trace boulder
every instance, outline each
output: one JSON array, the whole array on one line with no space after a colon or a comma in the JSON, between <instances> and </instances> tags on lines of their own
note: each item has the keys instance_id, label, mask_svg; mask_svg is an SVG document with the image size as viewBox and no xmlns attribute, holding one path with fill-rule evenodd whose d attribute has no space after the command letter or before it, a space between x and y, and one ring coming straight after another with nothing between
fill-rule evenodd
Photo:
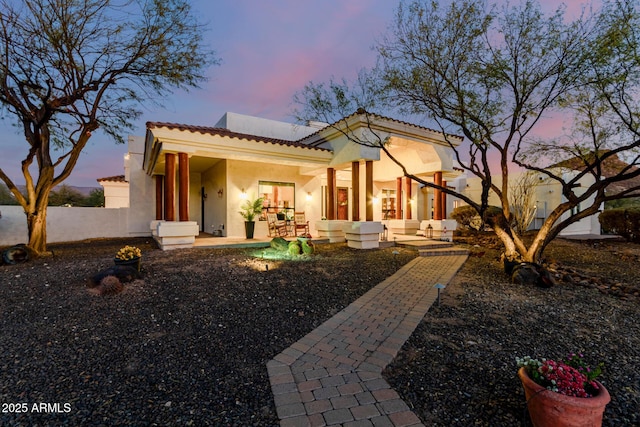
<instances>
[{"instance_id":1,"label":"boulder","mask_svg":"<svg viewBox=\"0 0 640 427\"><path fill-rule=\"evenodd\" d=\"M553 286L555 282L552 276L545 268L538 264L524 262L514 266L511 278L513 283L528 285L534 285L546 288Z\"/></svg>"}]
</instances>

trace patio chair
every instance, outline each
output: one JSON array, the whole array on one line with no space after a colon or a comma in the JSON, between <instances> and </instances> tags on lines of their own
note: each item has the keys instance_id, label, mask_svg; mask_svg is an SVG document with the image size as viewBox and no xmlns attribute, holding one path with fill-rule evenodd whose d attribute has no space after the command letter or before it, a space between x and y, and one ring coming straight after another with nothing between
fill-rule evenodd
<instances>
[{"instance_id":1,"label":"patio chair","mask_svg":"<svg viewBox=\"0 0 640 427\"><path fill-rule=\"evenodd\" d=\"M297 237L299 230L303 234L309 234L309 222L305 218L305 212L294 212L294 232Z\"/></svg>"},{"instance_id":2,"label":"patio chair","mask_svg":"<svg viewBox=\"0 0 640 427\"><path fill-rule=\"evenodd\" d=\"M277 214L273 213L268 213L267 216L268 229L268 233L269 237L280 237L287 236L287 229L286 222L278 219Z\"/></svg>"}]
</instances>

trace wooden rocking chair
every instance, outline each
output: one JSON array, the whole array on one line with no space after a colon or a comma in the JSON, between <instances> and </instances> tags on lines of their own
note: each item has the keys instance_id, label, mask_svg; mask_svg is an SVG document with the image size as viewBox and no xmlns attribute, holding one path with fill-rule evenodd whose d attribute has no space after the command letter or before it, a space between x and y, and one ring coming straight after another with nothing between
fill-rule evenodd
<instances>
[{"instance_id":1,"label":"wooden rocking chair","mask_svg":"<svg viewBox=\"0 0 640 427\"><path fill-rule=\"evenodd\" d=\"M267 213L268 233L269 237L282 237L287 236L287 229L286 222L281 220L277 220L277 214L273 213Z\"/></svg>"},{"instance_id":2,"label":"wooden rocking chair","mask_svg":"<svg viewBox=\"0 0 640 427\"><path fill-rule=\"evenodd\" d=\"M309 222L305 218L305 212L294 212L294 232L297 237L300 230L302 234L309 234Z\"/></svg>"}]
</instances>

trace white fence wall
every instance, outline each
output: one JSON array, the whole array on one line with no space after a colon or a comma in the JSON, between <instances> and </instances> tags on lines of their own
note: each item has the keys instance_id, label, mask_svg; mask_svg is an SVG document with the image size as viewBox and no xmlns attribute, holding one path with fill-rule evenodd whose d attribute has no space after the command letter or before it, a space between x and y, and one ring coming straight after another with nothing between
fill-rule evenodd
<instances>
[{"instance_id":1,"label":"white fence wall","mask_svg":"<svg viewBox=\"0 0 640 427\"><path fill-rule=\"evenodd\" d=\"M130 236L128 229L128 208L117 208L113 209L98 207L47 207L47 243L76 241L93 238L126 237ZM0 246L8 246L20 243L27 243L28 237L26 218L21 206L0 206Z\"/></svg>"}]
</instances>

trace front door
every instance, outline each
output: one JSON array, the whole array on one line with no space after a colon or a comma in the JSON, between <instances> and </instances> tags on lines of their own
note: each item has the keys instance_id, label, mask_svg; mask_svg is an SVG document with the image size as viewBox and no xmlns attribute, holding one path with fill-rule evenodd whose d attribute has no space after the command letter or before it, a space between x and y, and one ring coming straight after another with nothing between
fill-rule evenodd
<instances>
[{"instance_id":1,"label":"front door","mask_svg":"<svg viewBox=\"0 0 640 427\"><path fill-rule=\"evenodd\" d=\"M348 201L348 188L344 187L338 187L337 190L337 220L348 220L348 208L349 210Z\"/></svg>"}]
</instances>

